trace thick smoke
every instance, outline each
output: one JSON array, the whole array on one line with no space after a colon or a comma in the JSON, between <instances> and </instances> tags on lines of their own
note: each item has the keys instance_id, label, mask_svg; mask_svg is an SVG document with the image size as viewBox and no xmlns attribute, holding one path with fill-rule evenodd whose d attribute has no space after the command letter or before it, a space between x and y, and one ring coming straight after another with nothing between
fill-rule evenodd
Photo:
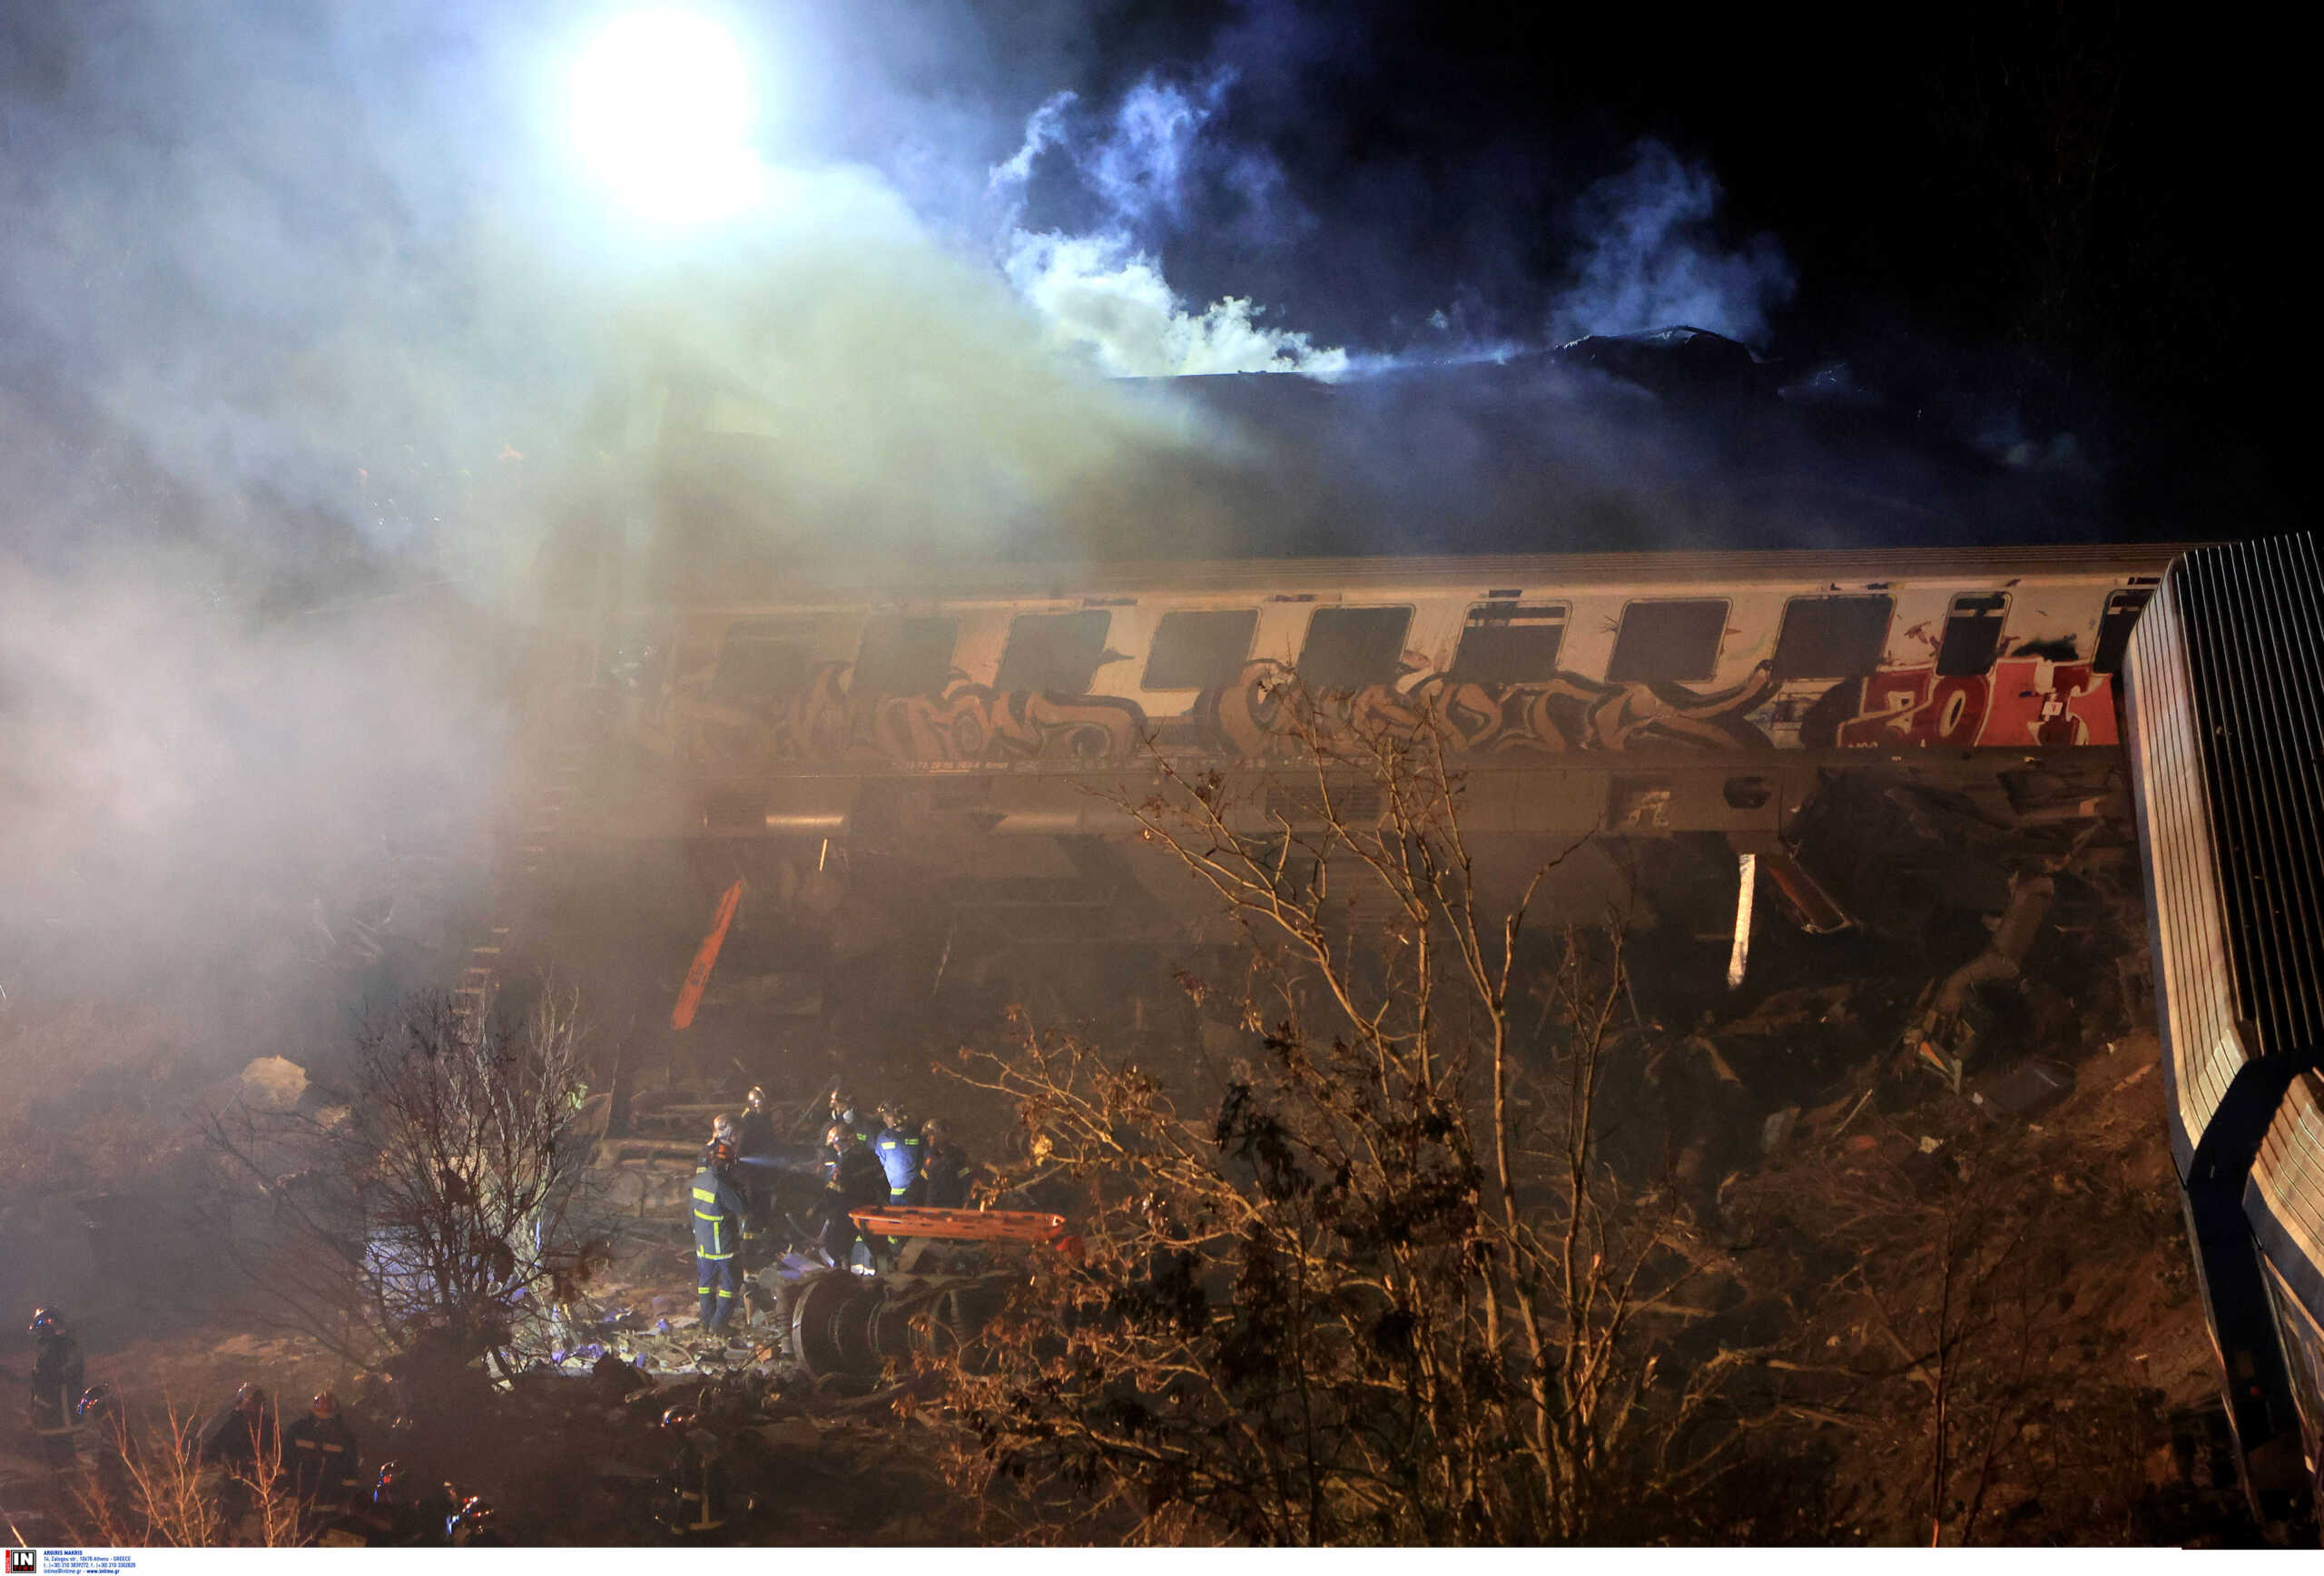
<instances>
[{"instance_id":1,"label":"thick smoke","mask_svg":"<svg viewBox=\"0 0 2324 1576\"><path fill-rule=\"evenodd\" d=\"M1383 358L1299 330L1300 301L1256 288L1183 293L1163 273L1165 247L1251 245L1279 260L1316 223L1275 159L1225 128L1242 76L1229 61L1095 84L1075 74L1083 7L1012 12L1009 49L954 8L769 7L758 47L774 71L763 212L701 235L639 226L611 209L564 143L558 81L589 21L545 4L478 10L401 3L236 10L128 1L7 13L0 58L0 961L1 1014L82 988L261 997L344 939L357 910L423 952L460 944L486 885L481 850L507 768L507 674L536 616L533 566L553 527L577 514L643 533L660 386L707 387L710 436L753 446L755 527L818 551L1084 554L1297 548L1321 491L1236 418L1123 376L1275 370L1359 382ZM1715 188L1662 153L1611 185L1559 330L1647 326L1659 315L1757 332L1787 275L1768 244L1722 255L1701 240ZM1364 475L1402 476L1397 445L1419 443L1383 401ZM1441 411L1424 440L1441 457L1499 452ZM235 1049L299 1054L305 1019L249 1030ZM1421 280L1411 317L1462 294L1458 281ZM1398 531L1428 529L1429 501L1396 498Z\"/></svg>"},{"instance_id":2,"label":"thick smoke","mask_svg":"<svg viewBox=\"0 0 2324 1576\"><path fill-rule=\"evenodd\" d=\"M1695 326L1748 343L1765 344L1771 312L1789 300L1797 285L1791 267L1773 236L1755 236L1738 248L1722 248L1710 230L1721 192L1709 170L1688 163L1659 142L1640 144L1631 168L1594 184L1579 206L1580 229L1589 238L1575 267L1573 283L1557 298L1552 309L1550 330L1561 341L1592 334L1628 334L1673 325Z\"/></svg>"},{"instance_id":3,"label":"thick smoke","mask_svg":"<svg viewBox=\"0 0 2324 1576\"><path fill-rule=\"evenodd\" d=\"M1167 284L1154 245L1157 237L1186 224L1197 169L1211 163L1224 185L1241 198L1246 217L1265 214L1282 182L1281 171L1257 149L1206 150L1202 137L1236 79L1222 68L1191 88L1147 77L1137 82L1103 120L1083 113L1076 94L1064 91L1045 101L1028 120L1023 144L991 172L991 189L1005 215L1002 267L1014 288L1041 314L1055 342L1085 352L1109 376L1151 377L1237 372L1292 372L1329 380L1349 372L1352 360L1344 348L1318 348L1306 333L1260 323L1265 309L1246 297L1226 296L1196 311ZM1045 163L1069 169L1094 209L1090 228L1077 232L1026 226L1027 193Z\"/></svg>"}]
</instances>

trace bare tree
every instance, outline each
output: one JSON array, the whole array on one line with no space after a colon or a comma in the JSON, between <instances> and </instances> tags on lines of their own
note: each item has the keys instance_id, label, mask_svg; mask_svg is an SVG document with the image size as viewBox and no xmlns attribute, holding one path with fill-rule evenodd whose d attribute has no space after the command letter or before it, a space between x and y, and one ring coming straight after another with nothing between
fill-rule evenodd
<instances>
[{"instance_id":1,"label":"bare tree","mask_svg":"<svg viewBox=\"0 0 2324 1576\"><path fill-rule=\"evenodd\" d=\"M489 1354L506 1371L527 1345L547 1345L552 1323L602 1259L604 1246L583 1236L575 1205L590 1156L570 1128L586 1087L577 995L547 989L517 1024L467 1011L444 995L424 995L359 1039L348 1105L288 1111L235 1108L210 1123L211 1144L248 1200L253 1183L264 1207L240 1210L234 1242L281 1318L358 1364L422 1348L456 1364Z\"/></svg>"},{"instance_id":2,"label":"bare tree","mask_svg":"<svg viewBox=\"0 0 2324 1576\"><path fill-rule=\"evenodd\" d=\"M1028 1157L1002 1185L1043 1189L1070 1207L1082 1256L1045 1265L1007 1314L960 1354L952 1393L959 1473L990 1508L1012 1510L1027 1535L1271 1542L1614 1541L1681 1504L1726 1459L1705 1407L1729 1363L1713 1353L1679 1378L1663 1361L1699 1250L1669 1197L1620 1182L1604 1159L1600 1092L1611 1060L1639 1049L1620 1020L1627 993L1621 924L1532 940L1524 926L1541 873L1498 909L1486 899L1443 730L1427 711L1373 716L1285 690L1277 724L1289 769L1265 780L1185 775L1161 759L1162 793L1136 809L1145 834L1211 891L1247 952L1248 974L1225 992L1187 975L1197 1001L1222 1000L1250 1038L1248 1054L1209 1091L1026 1024L1005 1053L964 1052L958 1077L1015 1103Z\"/></svg>"},{"instance_id":3,"label":"bare tree","mask_svg":"<svg viewBox=\"0 0 2324 1576\"><path fill-rule=\"evenodd\" d=\"M113 1413L102 1423L97 1447L110 1458L110 1466L74 1484L74 1498L86 1541L99 1546L202 1548L232 1546L290 1547L304 1542L300 1505L283 1473L280 1429L264 1430L253 1460L224 1468L205 1466L197 1456L198 1421L166 1404L163 1426L157 1435L140 1435L122 1413Z\"/></svg>"}]
</instances>

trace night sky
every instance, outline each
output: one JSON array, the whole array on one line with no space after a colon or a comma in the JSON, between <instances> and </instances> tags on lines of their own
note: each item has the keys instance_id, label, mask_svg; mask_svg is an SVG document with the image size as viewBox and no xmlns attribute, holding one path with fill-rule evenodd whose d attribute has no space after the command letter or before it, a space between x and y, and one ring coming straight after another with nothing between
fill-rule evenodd
<instances>
[{"instance_id":1,"label":"night sky","mask_svg":"<svg viewBox=\"0 0 2324 1576\"><path fill-rule=\"evenodd\" d=\"M1762 350L1794 367L1843 357L1900 399L1965 389L2018 404L2030 428L2076 429L2106 473L2105 504L2125 536L2194 538L2300 527L2308 522L2307 245L2297 242L2312 89L2296 55L2246 25L2213 26L2163 8L2054 5L1957 7L1897 23L1857 12L1786 20L1759 9L1354 4L1319 7L1130 5L1086 66L1098 97L1171 61L1185 74L1228 63L1239 73L1225 124L1276 157L1314 228L1273 245L1191 232L1165 247L1172 272L1194 291L1252 292L1329 340L1392 337L1431 291L1462 302L1474 332L1525 338L1572 267L1579 202L1642 140L1659 141L1717 178L1720 236L1772 236L1794 268L1797 291L1771 315Z\"/></svg>"},{"instance_id":2,"label":"night sky","mask_svg":"<svg viewBox=\"0 0 2324 1576\"><path fill-rule=\"evenodd\" d=\"M730 282L810 233L836 251L898 231L980 291L1004 280L1053 348L1110 375L1343 362L1341 388L1391 371L1421 406L1431 368L1537 355L1572 336L1693 323L1748 340L1767 369L1752 399L1837 389L1846 421L1810 416L1789 469L1826 472L1941 523L1920 536L2206 538L2303 523L2305 300L2293 290L2305 102L2291 51L2244 29L2201 33L2153 11L2012 6L1896 25L1600 8L1283 3L906 4L845 8L771 0L708 6L763 77L758 155L822 183L760 252L716 234L654 241L691 259L646 285L645 241L598 211L562 146L553 100L576 37L621 7L315 4L192 7L136 0L0 11L0 471L18 505L0 547L61 563L99 540L190 539L315 593L345 586L339 559L439 564L448 518L506 506L507 455L529 454L529 508L596 439L574 437L626 367L604 325L637 320L654 288L693 306L724 245ZM892 410L881 369L959 366L922 346L990 305L952 312L911 270L857 260L837 272L891 294L804 334L835 287L807 282L760 316L822 356L785 377L864 382L852 431ZM1922 448L1949 475L2024 477L2035 524L1918 479ZM1699 419L1705 452L1761 443L1706 408L1654 438L1679 451ZM1039 457L1009 453L1002 515L1043 508ZM932 408L885 440L917 457L961 423ZM1830 541L1845 526L1739 535L1737 545ZM1163 302L1150 324L1123 329L1122 287ZM930 507L958 499L960 463L946 462ZM1573 546L1670 545L1644 528Z\"/></svg>"}]
</instances>

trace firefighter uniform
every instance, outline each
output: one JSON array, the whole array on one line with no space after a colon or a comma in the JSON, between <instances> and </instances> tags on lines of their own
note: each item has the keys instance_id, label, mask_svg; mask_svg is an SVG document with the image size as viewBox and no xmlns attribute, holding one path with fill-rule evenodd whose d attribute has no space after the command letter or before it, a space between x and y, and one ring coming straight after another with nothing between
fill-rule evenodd
<instances>
[{"instance_id":1,"label":"firefighter uniform","mask_svg":"<svg viewBox=\"0 0 2324 1576\"><path fill-rule=\"evenodd\" d=\"M968 1195L968 1157L963 1149L945 1138L930 1138L921 1172L924 1187L923 1202L931 1207L960 1208L966 1205Z\"/></svg>"},{"instance_id":2,"label":"firefighter uniform","mask_svg":"<svg viewBox=\"0 0 2324 1576\"><path fill-rule=\"evenodd\" d=\"M888 1187L885 1172L879 1162L842 1123L834 1123L825 1138L837 1157L831 1163L824 1201L824 1219L818 1243L834 1263L843 1266L849 1262L854 1242L861 1239L869 1250L875 1250L875 1239L862 1233L852 1217L852 1210L878 1207L886 1202Z\"/></svg>"},{"instance_id":3,"label":"firefighter uniform","mask_svg":"<svg viewBox=\"0 0 2324 1576\"><path fill-rule=\"evenodd\" d=\"M726 1168L707 1154L691 1184L692 1212L697 1259L697 1290L700 1300L700 1323L704 1329L722 1330L731 1315L738 1288L735 1261L745 1220L745 1206Z\"/></svg>"},{"instance_id":4,"label":"firefighter uniform","mask_svg":"<svg viewBox=\"0 0 2324 1576\"><path fill-rule=\"evenodd\" d=\"M882 1128L872 1148L888 1181L888 1204L902 1206L919 1205L924 1201L925 1188L922 1174L926 1145L919 1132L892 1125Z\"/></svg>"},{"instance_id":5,"label":"firefighter uniform","mask_svg":"<svg viewBox=\"0 0 2324 1576\"><path fill-rule=\"evenodd\" d=\"M76 1409L85 1385L84 1359L77 1343L65 1330L62 1321L44 1309L36 1312L33 1328L37 1337L37 1351L30 1379L29 1422L49 1466L61 1469L72 1465L76 1457Z\"/></svg>"},{"instance_id":6,"label":"firefighter uniform","mask_svg":"<svg viewBox=\"0 0 2324 1576\"><path fill-rule=\"evenodd\" d=\"M295 1422L283 1433L296 1494L319 1516L338 1516L350 1512L361 1489L357 1477L360 1456L352 1430L337 1413L335 1400L328 1415L318 1411Z\"/></svg>"}]
</instances>

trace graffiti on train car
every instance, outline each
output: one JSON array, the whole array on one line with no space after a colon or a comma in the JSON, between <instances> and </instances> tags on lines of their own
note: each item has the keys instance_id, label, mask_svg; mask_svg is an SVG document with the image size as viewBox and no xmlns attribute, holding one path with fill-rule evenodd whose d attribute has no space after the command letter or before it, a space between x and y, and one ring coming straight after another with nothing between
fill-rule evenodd
<instances>
[{"instance_id":1,"label":"graffiti on train car","mask_svg":"<svg viewBox=\"0 0 2324 1576\"><path fill-rule=\"evenodd\" d=\"M684 692L672 697L671 723L680 759L694 769L721 774L929 766L1098 765L1132 761L1153 741L1253 762L1296 753L1300 725L1295 675L1287 665L1264 659L1247 664L1234 680L1202 693L1184 720L1163 727L1130 698L995 690L956 673L937 694L855 695L852 664L827 661L790 693L748 707ZM1545 682L1485 685L1439 672L1314 698L1305 714L1322 735L1414 734L1434 725L1453 754L1482 757L1680 750L1748 751L1777 746L1758 720L1780 686L1765 663L1737 685L1709 693L1673 684L1602 683L1564 672ZM1885 669L1863 679L1837 682L1801 715L1798 741L1805 747L2043 747L2116 743L2111 680L2082 663L2004 658L1987 674L1938 675L1933 666Z\"/></svg>"},{"instance_id":2,"label":"graffiti on train car","mask_svg":"<svg viewBox=\"0 0 2324 1576\"><path fill-rule=\"evenodd\" d=\"M1312 712L1323 733L1416 734L1433 722L1454 754L1489 755L1679 747L1731 750L1769 746L1770 739L1747 717L1774 689L1764 664L1742 685L1707 695L1675 685L1600 684L1563 673L1546 682L1488 685L1432 672L1405 690L1383 684L1318 698ZM1280 663L1249 664L1236 682L1204 696L1196 714L1210 724L1216 746L1241 759L1260 759L1280 752L1295 732L1293 673Z\"/></svg>"},{"instance_id":3,"label":"graffiti on train car","mask_svg":"<svg viewBox=\"0 0 2324 1576\"><path fill-rule=\"evenodd\" d=\"M721 773L928 765L1101 764L1132 760L1157 734L1145 709L1128 698L999 691L956 675L935 694L853 694L851 664L822 664L796 691L748 707L693 694L674 696L670 719L680 758L694 769ZM1738 750L1769 747L1771 741L1748 717L1774 690L1764 665L1739 686L1706 694L1676 685L1602 684L1564 673L1547 682L1489 685L1432 673L1407 685L1379 684L1316 697L1305 714L1322 735L1406 734L1436 725L1455 754L1493 755L1680 748ZM1247 664L1233 681L1202 693L1191 711L1191 738L1181 731L1170 743L1250 762L1296 752L1295 676L1287 665L1264 660Z\"/></svg>"},{"instance_id":4,"label":"graffiti on train car","mask_svg":"<svg viewBox=\"0 0 2324 1576\"><path fill-rule=\"evenodd\" d=\"M1837 685L1803 719L1800 743L1810 747L1893 747L1896 746L1979 747L2112 745L2117 740L2111 680L2084 663L2004 657L1988 673L1941 675L1931 666L1884 669L1868 677Z\"/></svg>"}]
</instances>

